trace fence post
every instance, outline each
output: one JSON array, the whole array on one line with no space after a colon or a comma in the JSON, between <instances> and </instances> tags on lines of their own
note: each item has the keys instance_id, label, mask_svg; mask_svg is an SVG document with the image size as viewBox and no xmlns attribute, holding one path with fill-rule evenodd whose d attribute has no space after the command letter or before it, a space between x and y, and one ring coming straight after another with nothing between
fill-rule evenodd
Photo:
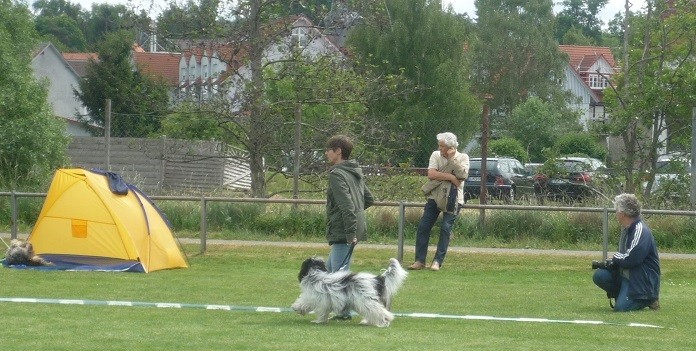
<instances>
[{"instance_id":1,"label":"fence post","mask_svg":"<svg viewBox=\"0 0 696 351\"><path fill-rule=\"evenodd\" d=\"M167 147L167 136L162 134L161 139L161 149L160 166L158 183L157 190L161 192L164 186L166 170Z\"/></svg>"},{"instance_id":2,"label":"fence post","mask_svg":"<svg viewBox=\"0 0 696 351\"><path fill-rule=\"evenodd\" d=\"M397 259L399 262L403 262L404 248L404 238L405 216L405 206L403 201L399 201L399 217L398 236L398 240Z\"/></svg>"},{"instance_id":3,"label":"fence post","mask_svg":"<svg viewBox=\"0 0 696 351\"><path fill-rule=\"evenodd\" d=\"M17 202L17 197L14 190L12 190L11 193L11 239L16 239L18 234L18 222L17 215L18 217Z\"/></svg>"},{"instance_id":4,"label":"fence post","mask_svg":"<svg viewBox=\"0 0 696 351\"><path fill-rule=\"evenodd\" d=\"M201 212L200 235L200 254L204 254L206 250L207 244L206 239L207 241L207 202L205 197L201 197Z\"/></svg>"},{"instance_id":5,"label":"fence post","mask_svg":"<svg viewBox=\"0 0 696 351\"><path fill-rule=\"evenodd\" d=\"M609 240L608 225L608 219L609 215L608 213L608 209L605 207L603 211L603 258L605 261L608 257L608 244Z\"/></svg>"}]
</instances>

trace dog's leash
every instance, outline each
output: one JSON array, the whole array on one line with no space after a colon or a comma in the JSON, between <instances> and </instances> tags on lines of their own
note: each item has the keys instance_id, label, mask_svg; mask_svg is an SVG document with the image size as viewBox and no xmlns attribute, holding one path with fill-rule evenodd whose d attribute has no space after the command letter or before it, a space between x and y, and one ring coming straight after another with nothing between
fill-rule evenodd
<instances>
[{"instance_id":1,"label":"dog's leash","mask_svg":"<svg viewBox=\"0 0 696 351\"><path fill-rule=\"evenodd\" d=\"M348 252L339 269L339 271L344 270L344 269L347 265L353 252L356 242L352 242Z\"/></svg>"},{"instance_id":2,"label":"dog's leash","mask_svg":"<svg viewBox=\"0 0 696 351\"><path fill-rule=\"evenodd\" d=\"M4 243L2 244L6 244L5 245L9 250L10 246L4 241L4 239L0 237L0 240Z\"/></svg>"}]
</instances>

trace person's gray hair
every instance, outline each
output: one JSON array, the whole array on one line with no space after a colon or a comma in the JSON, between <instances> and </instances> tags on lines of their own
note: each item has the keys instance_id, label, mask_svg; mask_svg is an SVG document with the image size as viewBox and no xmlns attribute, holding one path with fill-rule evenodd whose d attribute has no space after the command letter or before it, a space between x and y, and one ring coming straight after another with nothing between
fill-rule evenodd
<instances>
[{"instance_id":1,"label":"person's gray hair","mask_svg":"<svg viewBox=\"0 0 696 351\"><path fill-rule=\"evenodd\" d=\"M443 142L446 146L451 147L457 148L458 147L458 143L456 135L450 132L443 132L445 133L441 133L437 134L436 138L438 142Z\"/></svg>"},{"instance_id":2,"label":"person's gray hair","mask_svg":"<svg viewBox=\"0 0 696 351\"><path fill-rule=\"evenodd\" d=\"M641 214L641 204L637 198L634 194L623 193L615 197L614 202L615 211L623 213L628 216L632 218L638 218Z\"/></svg>"}]
</instances>

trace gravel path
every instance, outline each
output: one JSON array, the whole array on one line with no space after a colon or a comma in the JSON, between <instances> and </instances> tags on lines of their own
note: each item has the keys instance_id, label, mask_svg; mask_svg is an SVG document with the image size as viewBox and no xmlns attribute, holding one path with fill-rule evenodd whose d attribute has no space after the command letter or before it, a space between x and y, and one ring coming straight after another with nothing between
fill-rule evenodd
<instances>
[{"instance_id":1,"label":"gravel path","mask_svg":"<svg viewBox=\"0 0 696 351\"><path fill-rule=\"evenodd\" d=\"M502 254L539 255L574 256L592 258L597 259L602 257L602 251L562 250L520 249L500 248L488 248L468 247L450 246L448 252L477 253ZM293 242L260 241L234 240L208 239L205 244L210 245L256 246L292 247L301 248L315 248L328 250L328 245L324 243ZM660 252L660 257L666 259L683 259L696 260L696 254L692 254L670 253ZM374 244L367 243L358 245L361 247L376 249L391 249L397 252L398 247L394 244ZM183 244L200 244L200 239L186 238L177 239ZM414 251L413 245L404 246L404 252L406 257L411 257ZM0 237L8 244L11 237L9 233L0 233ZM18 238L25 239L28 234L20 234ZM0 245L0 253L4 251L6 245ZM435 247L431 246L429 251L434 251Z\"/></svg>"}]
</instances>

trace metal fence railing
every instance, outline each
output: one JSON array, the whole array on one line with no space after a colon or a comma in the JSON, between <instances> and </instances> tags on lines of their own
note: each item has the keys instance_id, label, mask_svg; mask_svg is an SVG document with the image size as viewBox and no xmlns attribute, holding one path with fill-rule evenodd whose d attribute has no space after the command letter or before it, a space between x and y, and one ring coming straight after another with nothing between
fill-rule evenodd
<instances>
[{"instance_id":1,"label":"metal fence railing","mask_svg":"<svg viewBox=\"0 0 696 351\"><path fill-rule=\"evenodd\" d=\"M213 202L246 203L283 203L296 205L305 204L311 204L320 205L325 204L325 200L281 199L252 198L209 197L173 196L148 196L153 200L180 201L201 202L200 247L200 253L204 253L207 249L208 230L207 225L207 216L208 203ZM602 229L603 235L603 258L606 259L608 255L609 233L609 216L614 208L566 207L544 206L495 205L465 204L462 209L479 209L484 216L485 211L496 210L540 211L557 212L572 212L601 213L603 221ZM372 206L398 207L399 218L398 220L397 257L399 261L403 261L404 247L404 238L406 214L406 207L424 207L424 202L383 201L377 202ZM10 196L11 218L11 239L17 238L18 232L18 197L45 197L47 193L0 192L0 196ZM696 217L696 211L662 210L643 209L642 214L670 215Z\"/></svg>"}]
</instances>

